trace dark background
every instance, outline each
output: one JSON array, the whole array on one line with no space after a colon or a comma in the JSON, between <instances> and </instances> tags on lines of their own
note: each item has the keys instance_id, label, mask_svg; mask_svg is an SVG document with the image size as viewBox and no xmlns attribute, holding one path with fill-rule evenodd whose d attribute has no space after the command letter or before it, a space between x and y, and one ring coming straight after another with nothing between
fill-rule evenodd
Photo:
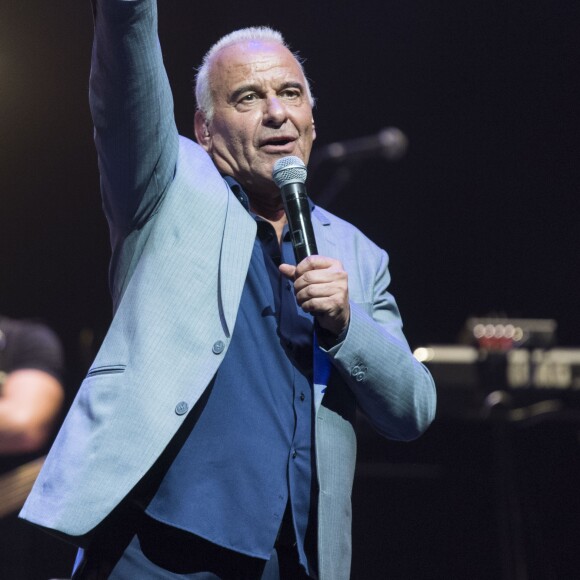
<instances>
[{"instance_id":1,"label":"dark background","mask_svg":"<svg viewBox=\"0 0 580 580\"><path fill-rule=\"evenodd\" d=\"M298 0L291 3L167 0L160 3L160 35L175 99L178 128L190 137L194 107L191 92L192 69L212 42L234 28L265 23L281 29L292 46L301 52L316 98L317 145L374 134L387 125L401 128L411 141L407 156L397 164L369 158L356 167L352 181L328 208L358 226L391 254L392 290L400 304L410 345L455 342L467 316L493 314L557 319L559 345L580 346L578 252L580 121L578 82L580 71L580 4L575 0L482 1ZM26 1L0 4L0 310L9 316L42 318L58 332L66 345L70 388L73 392L111 318L107 286L108 238L98 194L98 179L87 100L92 18L88 2ZM403 447L371 441L361 455L369 464L389 458L382 475L358 475L366 492L355 497L355 530L365 541L354 547L357 578L384 578L388 567L394 578L495 578L499 573L497 553L494 434L492 426L440 419L422 441ZM523 499L552 491L578 474L576 426L553 423L547 439L538 436L538 427L515 435ZM562 523L532 536L558 538L544 550L540 578L565 577L573 567L567 542L578 526L566 523L577 502L572 492L556 506L538 501L534 529L543 530L543 517ZM392 471L392 464L426 467L412 471ZM530 562L538 560L539 539L530 550ZM466 554L464 575L456 554ZM534 492L524 486L538 482Z\"/></svg>"}]
</instances>

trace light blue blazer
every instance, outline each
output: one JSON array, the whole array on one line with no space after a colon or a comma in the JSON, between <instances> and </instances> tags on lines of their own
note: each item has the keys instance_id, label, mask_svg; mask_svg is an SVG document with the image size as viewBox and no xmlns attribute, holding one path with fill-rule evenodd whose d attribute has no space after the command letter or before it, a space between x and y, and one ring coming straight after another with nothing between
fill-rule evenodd
<instances>
[{"instance_id":1,"label":"light blue blazer","mask_svg":"<svg viewBox=\"0 0 580 580\"><path fill-rule=\"evenodd\" d=\"M170 91L157 38L156 2L152 0L97 0L90 96L100 167L104 209L110 225L112 252L110 280L115 312L110 329L60 431L20 517L82 543L143 478L182 425L185 418L215 374L230 344L256 231L256 223L238 202L202 147L177 135ZM346 580L350 573L351 541L351 494L357 445L353 425L357 405L384 436L405 441L417 437L427 428L435 413L435 389L430 373L414 359L405 340L397 306L389 290L388 255L346 222L316 207L312 216L319 253L341 260L349 276L351 319L345 341L323 354L331 360L331 371L324 381L314 385L316 466L319 485L318 548L320 580ZM213 347L220 340L226 348Z\"/></svg>"}]
</instances>

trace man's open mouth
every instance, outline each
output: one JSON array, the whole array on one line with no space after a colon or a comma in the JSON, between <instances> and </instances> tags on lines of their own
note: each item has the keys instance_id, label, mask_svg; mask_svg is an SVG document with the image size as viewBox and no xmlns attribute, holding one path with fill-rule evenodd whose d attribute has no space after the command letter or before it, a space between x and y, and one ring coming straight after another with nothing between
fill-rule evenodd
<instances>
[{"instance_id":1,"label":"man's open mouth","mask_svg":"<svg viewBox=\"0 0 580 580\"><path fill-rule=\"evenodd\" d=\"M277 137L264 140L261 145L261 148L266 149L266 150L271 149L275 150L278 149L291 148L295 142L295 138L289 137Z\"/></svg>"}]
</instances>

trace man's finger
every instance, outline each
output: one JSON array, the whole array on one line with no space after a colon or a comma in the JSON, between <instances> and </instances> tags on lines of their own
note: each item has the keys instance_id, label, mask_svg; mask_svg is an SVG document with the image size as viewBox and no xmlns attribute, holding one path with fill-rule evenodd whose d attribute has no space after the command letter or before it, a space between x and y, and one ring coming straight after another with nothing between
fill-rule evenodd
<instances>
[{"instance_id":1,"label":"man's finger","mask_svg":"<svg viewBox=\"0 0 580 580\"><path fill-rule=\"evenodd\" d=\"M287 278L291 280L295 279L297 267L287 264L281 264L279 267L279 271Z\"/></svg>"},{"instance_id":2,"label":"man's finger","mask_svg":"<svg viewBox=\"0 0 580 580\"><path fill-rule=\"evenodd\" d=\"M311 255L302 260L296 267L297 271L296 276L299 277L304 273L308 271L320 269L325 269L331 267L335 265L343 268L337 260L323 256L317 255Z\"/></svg>"}]
</instances>

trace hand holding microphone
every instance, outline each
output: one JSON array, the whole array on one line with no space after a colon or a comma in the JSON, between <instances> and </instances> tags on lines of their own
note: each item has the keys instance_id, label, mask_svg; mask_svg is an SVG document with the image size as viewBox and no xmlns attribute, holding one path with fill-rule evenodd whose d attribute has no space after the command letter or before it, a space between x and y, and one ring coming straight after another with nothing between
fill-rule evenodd
<instances>
[{"instance_id":1,"label":"hand holding microphone","mask_svg":"<svg viewBox=\"0 0 580 580\"><path fill-rule=\"evenodd\" d=\"M297 301L304 311L312 313L321 327L337 337L348 327L350 316L348 292L348 277L339 260L317 255L317 248L312 225L310 208L305 185L307 174L306 165L297 157L286 157L278 160L273 167L273 179L280 190L287 218L297 265L281 264L280 272L294 282L294 288Z\"/></svg>"}]
</instances>

